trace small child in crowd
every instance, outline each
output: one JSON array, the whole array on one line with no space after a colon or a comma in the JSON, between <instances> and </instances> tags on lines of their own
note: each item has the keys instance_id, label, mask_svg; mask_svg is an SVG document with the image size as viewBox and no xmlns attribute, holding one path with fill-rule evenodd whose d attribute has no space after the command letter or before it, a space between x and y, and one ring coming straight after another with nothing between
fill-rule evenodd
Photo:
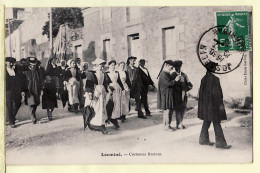
<instances>
[{"instance_id":1,"label":"small child in crowd","mask_svg":"<svg viewBox=\"0 0 260 173\"><path fill-rule=\"evenodd\" d=\"M50 76L46 76L43 89L42 102L42 109L47 109L47 115L50 122L53 119L52 114L54 108L57 108L57 98L56 94L57 92L55 84L54 85L51 81L51 77Z\"/></svg>"}]
</instances>

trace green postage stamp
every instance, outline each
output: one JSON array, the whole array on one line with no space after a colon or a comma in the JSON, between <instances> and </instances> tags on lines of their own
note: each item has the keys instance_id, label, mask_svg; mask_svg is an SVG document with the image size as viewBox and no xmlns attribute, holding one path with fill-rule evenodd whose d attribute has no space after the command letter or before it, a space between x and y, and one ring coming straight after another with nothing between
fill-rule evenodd
<instances>
[{"instance_id":1,"label":"green postage stamp","mask_svg":"<svg viewBox=\"0 0 260 173\"><path fill-rule=\"evenodd\" d=\"M248 51L250 48L249 30L248 19L248 12L246 11L238 11L236 12L216 12L216 20L217 26L221 26L221 31L219 30L217 35L218 41L218 51L238 51L236 50L244 51Z\"/></svg>"}]
</instances>

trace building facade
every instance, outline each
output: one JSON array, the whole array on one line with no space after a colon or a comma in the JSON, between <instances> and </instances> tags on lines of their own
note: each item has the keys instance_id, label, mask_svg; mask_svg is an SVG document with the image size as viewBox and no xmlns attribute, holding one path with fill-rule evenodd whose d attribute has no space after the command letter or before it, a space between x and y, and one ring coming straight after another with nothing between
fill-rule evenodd
<instances>
[{"instance_id":1,"label":"building facade","mask_svg":"<svg viewBox=\"0 0 260 173\"><path fill-rule=\"evenodd\" d=\"M9 31L8 24L9 21L12 21L11 25L13 29L11 31L11 36L6 31L5 46L5 56L10 56L15 57L18 61L23 58L26 58L30 56L34 56L41 61L44 67L48 59L51 55L51 45L49 40L47 36L42 34L43 30L42 29L45 24L49 19L48 15L52 10L49 8L30 8L25 10L13 8L6 11L7 15L6 26L6 30ZM82 51L83 40L82 39L82 27L78 28L72 29L65 25L61 27L59 33L57 37L53 39L54 52L56 57L61 57L57 54L66 54L65 59L78 58L83 58ZM17 21L20 21L20 25L16 25ZM60 49L57 53L56 49ZM62 48L63 52L60 52Z\"/></svg>"},{"instance_id":2,"label":"building facade","mask_svg":"<svg viewBox=\"0 0 260 173\"><path fill-rule=\"evenodd\" d=\"M190 94L197 97L201 79L205 74L206 70L201 64L197 55L196 49L200 36L208 29L216 25L216 11L251 11L251 7L101 7L103 8L96 7L92 8L82 8L84 20L84 26L76 29L71 29L66 26L64 31L60 30L60 34L56 38L57 46L53 49L66 50L66 59L75 58L80 58L90 64L97 58L102 58L108 61L114 59L118 62L123 61L125 62L129 56L135 56L139 59L144 59L147 61L146 65L150 72L153 81L157 84L158 80L156 79L164 60L169 59L183 61L182 71L187 74L194 86ZM42 28L48 20L48 13L50 13L50 8L32 8L25 19L11 35L6 37L5 42L5 56L14 56L18 61L29 56L35 56L45 64L50 55L50 43L46 35L42 36ZM220 79L225 99L236 98L244 98L252 95L252 52L248 51L240 66L232 72L218 76ZM22 15L17 12L17 16Z\"/></svg>"},{"instance_id":3,"label":"building facade","mask_svg":"<svg viewBox=\"0 0 260 173\"><path fill-rule=\"evenodd\" d=\"M201 79L205 74L205 69L200 62L196 53L196 49L199 39L203 32L216 25L215 12L220 9L223 11L239 11L251 11L250 7L185 7L106 7L104 8L86 8L82 10L84 17L83 42L83 55L90 63L96 58L102 58L108 61L114 59L119 62L126 61L128 56L135 56L139 59L143 59L147 60L146 65L150 72L153 80L157 83L157 76L162 64L165 59L179 60L183 60L183 70L188 76L194 86L190 93L197 97ZM251 95L250 85L252 84L250 71L252 63L252 57L248 54L246 58L247 65L242 65L233 72L222 75L218 75L221 81L225 98L243 98Z\"/></svg>"},{"instance_id":4,"label":"building facade","mask_svg":"<svg viewBox=\"0 0 260 173\"><path fill-rule=\"evenodd\" d=\"M21 58L25 58L29 56L35 56L40 53L36 51L36 47L49 41L46 35L44 37L42 34L42 28L45 24L45 22L49 20L48 17L48 13L50 12L50 8L32 8L31 11L26 13L26 19L24 16L19 18L24 18L22 23L14 30L12 34L7 36L5 40L5 56L11 56L15 57L18 62ZM49 53L49 49L47 50L46 51L46 57L47 57ZM18 18L21 14L17 13ZM25 12L22 13L25 14Z\"/></svg>"}]
</instances>

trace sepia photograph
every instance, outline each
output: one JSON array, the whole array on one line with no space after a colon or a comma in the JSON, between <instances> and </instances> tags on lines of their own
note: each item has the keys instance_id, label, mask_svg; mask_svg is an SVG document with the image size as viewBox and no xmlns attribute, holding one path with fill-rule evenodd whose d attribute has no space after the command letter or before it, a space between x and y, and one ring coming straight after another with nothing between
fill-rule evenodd
<instances>
[{"instance_id":1,"label":"sepia photograph","mask_svg":"<svg viewBox=\"0 0 260 173\"><path fill-rule=\"evenodd\" d=\"M101 7L5 8L5 71L5 153L6 165L47 165L126 164L178 164L197 163L205 164L253 163L253 51L252 6L162 6Z\"/></svg>"}]
</instances>

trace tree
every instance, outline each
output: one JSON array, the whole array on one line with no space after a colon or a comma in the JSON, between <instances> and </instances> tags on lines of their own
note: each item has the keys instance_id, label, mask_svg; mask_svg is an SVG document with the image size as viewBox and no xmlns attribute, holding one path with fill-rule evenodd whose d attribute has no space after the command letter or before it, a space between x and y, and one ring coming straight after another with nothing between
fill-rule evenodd
<instances>
[{"instance_id":1,"label":"tree","mask_svg":"<svg viewBox=\"0 0 260 173\"><path fill-rule=\"evenodd\" d=\"M75 28L83 26L83 18L82 13L80 8L52 8L52 27L53 37L54 39L57 35L58 34L60 25L67 23L68 24L70 28ZM47 35L49 39L49 21L47 21L43 27L42 29L43 29L42 35Z\"/></svg>"}]
</instances>

